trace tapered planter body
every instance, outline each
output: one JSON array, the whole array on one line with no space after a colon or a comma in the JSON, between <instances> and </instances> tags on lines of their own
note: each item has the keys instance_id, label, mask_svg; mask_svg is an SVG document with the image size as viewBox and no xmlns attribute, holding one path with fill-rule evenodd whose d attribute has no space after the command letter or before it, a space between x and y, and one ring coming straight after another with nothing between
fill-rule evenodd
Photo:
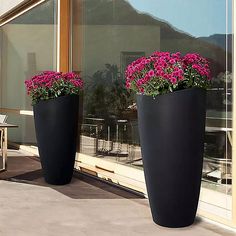
<instances>
[{"instance_id":1,"label":"tapered planter body","mask_svg":"<svg viewBox=\"0 0 236 236\"><path fill-rule=\"evenodd\" d=\"M72 178L75 159L76 146L76 142L78 123L79 96L75 95L68 95L40 102L33 106L37 142L43 171L45 180L48 184L61 185L66 184L70 182Z\"/></svg>"},{"instance_id":2,"label":"tapered planter body","mask_svg":"<svg viewBox=\"0 0 236 236\"><path fill-rule=\"evenodd\" d=\"M137 95L138 113L139 128L145 177L149 200L152 214L154 222L162 226L171 227L184 227L192 224L195 218L198 202L200 189L203 159L205 123L206 99L206 91L198 88L192 88L158 96L155 99L151 96Z\"/></svg>"}]
</instances>

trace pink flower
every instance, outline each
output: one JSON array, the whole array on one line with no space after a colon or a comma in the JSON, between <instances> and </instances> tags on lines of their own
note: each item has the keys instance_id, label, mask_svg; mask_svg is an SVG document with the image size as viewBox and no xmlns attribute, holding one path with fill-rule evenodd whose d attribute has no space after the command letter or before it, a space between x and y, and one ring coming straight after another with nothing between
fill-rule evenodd
<instances>
[{"instance_id":1,"label":"pink flower","mask_svg":"<svg viewBox=\"0 0 236 236\"><path fill-rule=\"evenodd\" d=\"M194 69L199 70L200 66L196 64L193 64L192 67Z\"/></svg>"},{"instance_id":2,"label":"pink flower","mask_svg":"<svg viewBox=\"0 0 236 236\"><path fill-rule=\"evenodd\" d=\"M131 88L131 83L126 81L126 88L129 89Z\"/></svg>"},{"instance_id":3,"label":"pink flower","mask_svg":"<svg viewBox=\"0 0 236 236\"><path fill-rule=\"evenodd\" d=\"M163 77L165 79L169 79L169 74L164 74Z\"/></svg>"},{"instance_id":4,"label":"pink flower","mask_svg":"<svg viewBox=\"0 0 236 236\"><path fill-rule=\"evenodd\" d=\"M171 77L170 80L172 84L176 84L177 83L177 79L175 77Z\"/></svg>"},{"instance_id":5,"label":"pink flower","mask_svg":"<svg viewBox=\"0 0 236 236\"><path fill-rule=\"evenodd\" d=\"M153 77L155 74L154 70L150 70L148 73L149 77Z\"/></svg>"},{"instance_id":6,"label":"pink flower","mask_svg":"<svg viewBox=\"0 0 236 236\"><path fill-rule=\"evenodd\" d=\"M179 58L181 57L181 53L179 52L175 52L177 53L173 53L172 56L174 58L180 59Z\"/></svg>"},{"instance_id":7,"label":"pink flower","mask_svg":"<svg viewBox=\"0 0 236 236\"><path fill-rule=\"evenodd\" d=\"M136 83L138 87L142 85L143 84L143 80L141 79L136 82Z\"/></svg>"},{"instance_id":8,"label":"pink flower","mask_svg":"<svg viewBox=\"0 0 236 236\"><path fill-rule=\"evenodd\" d=\"M140 93L144 93L144 88L140 87L139 90Z\"/></svg>"}]
</instances>

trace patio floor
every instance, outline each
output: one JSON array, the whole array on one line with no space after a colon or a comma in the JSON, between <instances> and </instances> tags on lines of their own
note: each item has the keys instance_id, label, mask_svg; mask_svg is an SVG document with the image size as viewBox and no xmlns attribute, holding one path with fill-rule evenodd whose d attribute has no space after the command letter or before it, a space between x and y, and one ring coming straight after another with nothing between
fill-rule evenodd
<instances>
[{"instance_id":1,"label":"patio floor","mask_svg":"<svg viewBox=\"0 0 236 236\"><path fill-rule=\"evenodd\" d=\"M72 236L77 235L100 236L131 236L136 235L159 236L220 236L218 235L229 236L236 235L236 233L207 222L198 218L193 226L180 229L168 229L155 225L152 221L147 200L140 197L134 194L115 187L95 179L76 173L71 184L64 186L54 186L46 184L42 177L42 172L37 158L29 156L17 150L11 150L9 154L8 171L0 174L0 236L59 236L63 235Z\"/></svg>"}]
</instances>

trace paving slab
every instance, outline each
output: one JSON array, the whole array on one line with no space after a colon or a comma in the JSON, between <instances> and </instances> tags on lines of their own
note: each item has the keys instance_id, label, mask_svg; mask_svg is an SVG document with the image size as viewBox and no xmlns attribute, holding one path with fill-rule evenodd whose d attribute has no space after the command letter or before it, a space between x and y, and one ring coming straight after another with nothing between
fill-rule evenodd
<instances>
[{"instance_id":1,"label":"paving slab","mask_svg":"<svg viewBox=\"0 0 236 236\"><path fill-rule=\"evenodd\" d=\"M85 236L143 236L220 236L231 236L236 235L233 231L227 230L198 218L192 226L178 229L170 229L158 226L153 223L147 199L86 176L76 174L71 183L65 186L54 186L46 184L43 179L40 164L35 158L24 156L13 156L9 158L9 167L8 172L0 173L0 236Z\"/></svg>"}]
</instances>

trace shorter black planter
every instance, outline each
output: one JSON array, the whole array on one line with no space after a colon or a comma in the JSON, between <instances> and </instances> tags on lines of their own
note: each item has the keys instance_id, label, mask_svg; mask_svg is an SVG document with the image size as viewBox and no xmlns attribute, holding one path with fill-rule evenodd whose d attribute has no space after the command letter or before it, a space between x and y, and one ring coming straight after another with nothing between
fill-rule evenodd
<instances>
[{"instance_id":1,"label":"shorter black planter","mask_svg":"<svg viewBox=\"0 0 236 236\"><path fill-rule=\"evenodd\" d=\"M47 183L57 185L63 185L69 183L72 178L75 159L76 147L76 141L78 125L79 96L73 95L68 95L49 100L39 102L33 107L35 124L37 141L38 145L40 158L45 180Z\"/></svg>"},{"instance_id":2,"label":"shorter black planter","mask_svg":"<svg viewBox=\"0 0 236 236\"><path fill-rule=\"evenodd\" d=\"M150 96L140 95L137 96L139 128L145 177L150 205L154 222L162 226L171 227L184 227L192 224L195 218L198 202L200 189L203 158L204 143L205 123L206 97L206 91L198 88L193 88L174 92L154 98Z\"/></svg>"}]
</instances>

